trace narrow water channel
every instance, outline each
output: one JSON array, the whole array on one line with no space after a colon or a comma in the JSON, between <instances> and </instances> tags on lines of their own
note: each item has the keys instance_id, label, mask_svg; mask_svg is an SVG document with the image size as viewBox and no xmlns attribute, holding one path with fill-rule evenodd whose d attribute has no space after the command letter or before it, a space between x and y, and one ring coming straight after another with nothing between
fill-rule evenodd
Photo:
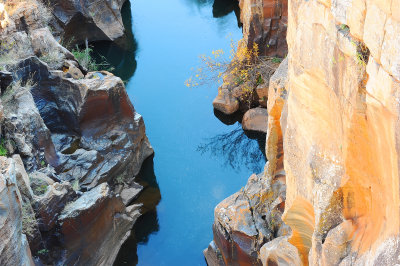
<instances>
[{"instance_id":1,"label":"narrow water channel","mask_svg":"<svg viewBox=\"0 0 400 266\"><path fill-rule=\"evenodd\" d=\"M212 226L214 215L214 207L223 199L239 190L253 172L260 172L265 162L261 149L264 143L247 137L238 123L223 123L215 116L212 106L212 101L217 93L217 84L211 84L207 87L189 89L183 83L191 74L191 68L198 66L198 56L222 48L229 53L230 37L237 41L242 36L234 10L233 0L201 0L132 0L123 7L124 21L128 31L126 38L120 42L118 46L105 43L97 44L95 50L105 56L116 68L113 72L125 80L128 93L136 109L144 118L148 137L155 150L155 156L146 161L141 172L141 179L150 183L156 178L158 185L153 182L152 187L155 191L159 188L162 197L155 210L151 210L141 218L134 230L133 237L123 246L115 265L206 265L202 252L212 239ZM159 201L156 195L152 200Z\"/></svg>"}]
</instances>

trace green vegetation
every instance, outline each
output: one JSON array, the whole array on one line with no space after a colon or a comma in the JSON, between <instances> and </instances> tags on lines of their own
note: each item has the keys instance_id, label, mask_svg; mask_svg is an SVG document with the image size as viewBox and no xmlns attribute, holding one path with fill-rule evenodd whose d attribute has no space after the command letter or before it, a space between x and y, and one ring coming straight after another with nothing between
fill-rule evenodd
<instances>
[{"instance_id":1,"label":"green vegetation","mask_svg":"<svg viewBox=\"0 0 400 266\"><path fill-rule=\"evenodd\" d=\"M272 63L274 63L278 64L282 62L284 60L282 58L276 57L272 57L271 59Z\"/></svg>"},{"instance_id":2,"label":"green vegetation","mask_svg":"<svg viewBox=\"0 0 400 266\"><path fill-rule=\"evenodd\" d=\"M41 195L45 194L48 188L48 185L46 184L41 184L40 186L36 186L33 190L34 194L37 195Z\"/></svg>"},{"instance_id":3,"label":"green vegetation","mask_svg":"<svg viewBox=\"0 0 400 266\"><path fill-rule=\"evenodd\" d=\"M40 255L46 255L50 252L49 251L48 249L42 249L37 252L39 256Z\"/></svg>"},{"instance_id":4,"label":"green vegetation","mask_svg":"<svg viewBox=\"0 0 400 266\"><path fill-rule=\"evenodd\" d=\"M3 137L0 142L0 156L7 156L8 154L8 150L5 148L4 143L5 145L5 140Z\"/></svg>"},{"instance_id":5,"label":"green vegetation","mask_svg":"<svg viewBox=\"0 0 400 266\"><path fill-rule=\"evenodd\" d=\"M105 57L101 56L100 56L102 61L98 62L94 59L92 55L93 53L93 49L89 47L84 48L86 49L80 49L77 45L72 51L72 53L81 66L85 68L89 71L97 71L101 70L112 71L115 69L106 61Z\"/></svg>"},{"instance_id":6,"label":"green vegetation","mask_svg":"<svg viewBox=\"0 0 400 266\"><path fill-rule=\"evenodd\" d=\"M72 183L72 187L74 191L79 191L80 190L79 179L78 179L74 180L74 182Z\"/></svg>"},{"instance_id":7,"label":"green vegetation","mask_svg":"<svg viewBox=\"0 0 400 266\"><path fill-rule=\"evenodd\" d=\"M125 178L124 175L120 174L122 175L117 176L115 180L117 184L123 184L125 182Z\"/></svg>"},{"instance_id":8,"label":"green vegetation","mask_svg":"<svg viewBox=\"0 0 400 266\"><path fill-rule=\"evenodd\" d=\"M222 88L227 88L229 91L239 87L240 96L240 100L248 103L249 107L254 99L255 88L269 79L283 60L282 58L265 56L260 55L257 43L253 43L251 48L241 42L236 43L231 40L231 47L229 59L225 58L225 53L222 49L212 51L212 56L201 55L200 59L203 66L195 69L195 75L186 80L185 85L188 87L194 87L204 85L210 83L217 83L222 84Z\"/></svg>"}]
</instances>

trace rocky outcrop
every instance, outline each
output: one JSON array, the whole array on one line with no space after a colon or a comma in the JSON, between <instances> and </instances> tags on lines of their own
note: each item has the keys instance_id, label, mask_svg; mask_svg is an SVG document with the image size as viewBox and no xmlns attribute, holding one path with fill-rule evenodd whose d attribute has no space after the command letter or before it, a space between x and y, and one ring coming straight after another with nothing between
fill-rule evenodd
<instances>
[{"instance_id":1,"label":"rocky outcrop","mask_svg":"<svg viewBox=\"0 0 400 266\"><path fill-rule=\"evenodd\" d=\"M317 264L340 262L345 265L352 264L391 264L398 259L398 233L399 176L398 121L399 114L398 99L400 90L399 43L400 22L397 10L391 1L332 1L292 1L289 10L289 20L288 41L290 54L289 61L289 91L287 103L286 126L284 132L284 164L288 186L285 216L292 229L302 235L294 235L290 241L299 249L304 263ZM311 220L315 223L305 230L299 226Z\"/></svg>"},{"instance_id":2,"label":"rocky outcrop","mask_svg":"<svg viewBox=\"0 0 400 266\"><path fill-rule=\"evenodd\" d=\"M287 0L239 0L239 5L241 10L240 15L243 26L243 42L249 47L251 47L255 41L260 47L260 54L263 55L278 56L282 58L286 56L287 52L286 36L288 16L287 10L288 2Z\"/></svg>"},{"instance_id":3,"label":"rocky outcrop","mask_svg":"<svg viewBox=\"0 0 400 266\"><path fill-rule=\"evenodd\" d=\"M64 239L63 243L66 251L66 260L62 262L68 265L110 265L114 262L120 247L129 236L130 230L138 216L131 217L126 214L124 205L121 198L113 194L109 186L104 183L85 193L75 201L68 204L63 211L59 218Z\"/></svg>"},{"instance_id":4,"label":"rocky outcrop","mask_svg":"<svg viewBox=\"0 0 400 266\"><path fill-rule=\"evenodd\" d=\"M280 175L286 184L283 221L290 229L290 233L264 243L259 250L258 263L269 265L392 265L399 262L399 170L398 134L400 77L399 42L400 22L397 5L390 1L291 1L289 5L288 40L289 55L270 80L268 96L268 126L266 152L268 161L259 186L264 185ZM224 251L225 244L218 235L214 235L215 251L205 258L217 258L220 253L226 265L236 263L242 259ZM231 238L230 224L238 224L239 217L230 216L229 224L222 226L224 232ZM219 223L221 217L226 211L217 206L215 223ZM241 208L241 213L246 213L253 208L249 206ZM261 197L271 198L266 192L261 192ZM254 227L250 224L241 230L250 230ZM222 261L215 260L208 264L216 265ZM260 214L270 211L268 206ZM251 253L246 253L247 258L253 258Z\"/></svg>"},{"instance_id":5,"label":"rocky outcrop","mask_svg":"<svg viewBox=\"0 0 400 266\"><path fill-rule=\"evenodd\" d=\"M7 234L11 232L14 250L1 244L10 243L9 234L0 236L0 265L27 265L32 262L30 250L38 264L112 265L121 246L128 236L133 225L142 212L142 202L135 202L146 187L135 182L143 161L154 152L146 136L143 118L134 110L121 79L106 71L89 72L80 65L73 55L57 41L47 26L53 17L40 2L32 1L10 1L1 15L2 19L7 18L7 26L0 26L0 71L1 91L0 112L1 130L0 153L12 158L4 159L14 170L15 194L10 182L2 191L18 198L5 207L18 209L20 213L5 212L5 219L9 219L1 230ZM96 16L104 21L96 22L99 27L106 27L106 23L111 18ZM122 2L113 1L111 11L120 9ZM105 6L89 4L101 13ZM14 252L21 253L11 258ZM115 30L110 26L107 30Z\"/></svg>"},{"instance_id":6,"label":"rocky outcrop","mask_svg":"<svg viewBox=\"0 0 400 266\"><path fill-rule=\"evenodd\" d=\"M213 226L214 240L204 252L208 265L232 265L236 264L245 265L262 265L258 253L263 244L277 237L281 236L288 235L289 229L286 225L282 223L281 216L283 212L285 203L285 194L286 188L284 176L278 176L272 180L268 180L262 175L252 175L249 179L247 185L240 191L221 202L215 209L215 220Z\"/></svg>"},{"instance_id":7,"label":"rocky outcrop","mask_svg":"<svg viewBox=\"0 0 400 266\"><path fill-rule=\"evenodd\" d=\"M26 235L22 233L22 221L24 218L22 212L22 205L23 199L18 188L17 181L17 175L22 173L17 171L15 166L16 164L14 160L3 157L0 157L0 165L1 169L0 178L0 237L0 265L34 265L26 236Z\"/></svg>"},{"instance_id":8,"label":"rocky outcrop","mask_svg":"<svg viewBox=\"0 0 400 266\"><path fill-rule=\"evenodd\" d=\"M125 28L122 21L121 10L125 0L108 0L96 1L92 0L88 1L68 0L50 0L50 4L53 10L53 13L62 29L63 35L67 40L71 40L75 43L82 43L86 40L93 41L105 40L112 41L123 36Z\"/></svg>"}]
</instances>

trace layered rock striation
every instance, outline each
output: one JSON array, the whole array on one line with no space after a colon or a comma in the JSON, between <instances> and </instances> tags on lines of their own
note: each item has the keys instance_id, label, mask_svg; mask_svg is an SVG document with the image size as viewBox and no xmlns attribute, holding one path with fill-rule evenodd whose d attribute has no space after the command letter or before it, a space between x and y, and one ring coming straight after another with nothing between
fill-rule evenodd
<instances>
[{"instance_id":1,"label":"layered rock striation","mask_svg":"<svg viewBox=\"0 0 400 266\"><path fill-rule=\"evenodd\" d=\"M305 1L289 1L287 39L289 55L270 79L268 95L268 123L266 151L268 162L257 184L260 189L279 176L285 183L284 211L280 217L289 230L257 245L251 244L251 252L234 251L246 241L235 236L240 232L245 232L245 239L259 239L263 234L260 229L254 238L253 224L247 221L240 228L231 226L244 220L238 216L230 216L229 223L221 223L221 217L226 214L225 201L217 206L214 225L214 241L205 252L208 265L256 264L271 265L394 265L399 263L399 156L398 152L400 71L399 47L400 19L396 1L325 1L321 0ZM230 212L251 213L253 217L266 215L272 210L271 206L258 210L250 205L246 207L232 203ZM276 195L266 192L252 194L275 201ZM221 241L220 232L224 232L226 241ZM229 242L233 252L225 249Z\"/></svg>"}]
</instances>

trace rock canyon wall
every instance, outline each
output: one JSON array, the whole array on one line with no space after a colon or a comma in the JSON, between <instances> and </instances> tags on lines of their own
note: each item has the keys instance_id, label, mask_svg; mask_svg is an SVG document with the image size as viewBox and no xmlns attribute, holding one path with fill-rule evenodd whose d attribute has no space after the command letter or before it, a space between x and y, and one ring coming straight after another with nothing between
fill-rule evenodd
<instances>
[{"instance_id":1,"label":"rock canyon wall","mask_svg":"<svg viewBox=\"0 0 400 266\"><path fill-rule=\"evenodd\" d=\"M0 136L0 265L112 265L122 244L129 237L132 228L139 216L146 212L136 200L145 187L137 183L136 177L144 160L154 153L146 135L143 118L135 110L126 92L124 84L121 79L106 71L89 72L70 51L63 47L55 29L51 27L57 19L64 23L60 30L64 37L75 32L71 27L82 30L76 32L76 42L102 39L113 40L124 33L120 12L123 1L84 2L80 1L58 1L51 10L47 1L7 1L6 5L0 4ZM87 20L77 21L76 17L81 17L83 12ZM79 26L75 25L71 21L79 22ZM98 32L104 28L104 35ZM152 197L159 199L159 194Z\"/></svg>"},{"instance_id":2,"label":"rock canyon wall","mask_svg":"<svg viewBox=\"0 0 400 266\"><path fill-rule=\"evenodd\" d=\"M215 210L214 239L205 253L208 265L391 265L399 264L399 131L400 53L400 1L387 1L361 0L312 0L306 1L290 0L288 6L288 18L287 41L289 55L269 81L268 102L268 120L266 152L268 161L262 174L250 177L246 187L217 206ZM249 6L254 10L262 10L261 2ZM244 38L251 38L251 31L244 27ZM242 2L242 13L247 11Z\"/></svg>"}]
</instances>

